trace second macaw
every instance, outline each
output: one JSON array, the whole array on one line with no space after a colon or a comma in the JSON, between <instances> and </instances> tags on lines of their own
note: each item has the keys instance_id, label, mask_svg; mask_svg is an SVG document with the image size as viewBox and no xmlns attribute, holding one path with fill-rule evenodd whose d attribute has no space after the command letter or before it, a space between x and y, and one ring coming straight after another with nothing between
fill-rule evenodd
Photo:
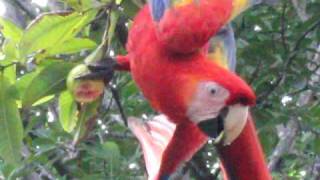
<instances>
[{"instance_id":1,"label":"second macaw","mask_svg":"<svg viewBox=\"0 0 320 180\"><path fill-rule=\"evenodd\" d=\"M195 152L205 144L209 137L214 138L218 144L217 148L228 177L232 179L248 180L252 179L263 180L271 179L265 164L262 152L249 111L249 107L255 104L255 95L251 88L237 75L222 66L234 67L234 62L229 61L227 66L222 59L226 49L217 45L222 42L213 40L210 45L209 40L234 17L250 5L249 0L161 0L152 0L150 7L146 5L136 17L129 33L127 47L128 55L117 57L116 68L120 70L130 70L134 80L144 95L149 101L154 109L166 115L167 121L174 125L174 130L167 134L162 145L160 159L150 155L153 147L144 146L145 158L148 165L151 161L158 162L159 166L149 171L149 180L163 180L168 179L182 163L189 160ZM211 47L215 48L211 53L207 54ZM135 131L138 137L139 131Z\"/></svg>"}]
</instances>

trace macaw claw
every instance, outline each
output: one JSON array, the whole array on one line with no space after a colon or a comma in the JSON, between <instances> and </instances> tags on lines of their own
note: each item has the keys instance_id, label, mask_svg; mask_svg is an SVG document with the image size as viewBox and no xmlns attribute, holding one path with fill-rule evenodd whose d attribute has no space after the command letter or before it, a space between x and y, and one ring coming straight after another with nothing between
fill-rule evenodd
<instances>
[{"instance_id":1,"label":"macaw claw","mask_svg":"<svg viewBox=\"0 0 320 180\"><path fill-rule=\"evenodd\" d=\"M112 68L114 68L116 64L117 64L115 60L109 57L106 57L108 58L102 60L91 63L88 64L88 68L93 71L97 70L98 71L107 69L111 67Z\"/></svg>"},{"instance_id":2,"label":"macaw claw","mask_svg":"<svg viewBox=\"0 0 320 180\"><path fill-rule=\"evenodd\" d=\"M77 80L103 80L106 85L110 82L113 76L114 72L114 70L117 64L113 59L109 58L108 59L104 59L96 62L90 63L87 66L90 71L90 72L87 73L83 75L76 77Z\"/></svg>"}]
</instances>

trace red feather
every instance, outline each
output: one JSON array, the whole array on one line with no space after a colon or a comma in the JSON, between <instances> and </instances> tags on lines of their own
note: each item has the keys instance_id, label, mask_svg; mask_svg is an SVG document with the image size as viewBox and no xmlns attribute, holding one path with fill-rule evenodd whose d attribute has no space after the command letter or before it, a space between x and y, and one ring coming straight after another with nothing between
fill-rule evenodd
<instances>
[{"instance_id":1,"label":"red feather","mask_svg":"<svg viewBox=\"0 0 320 180\"><path fill-rule=\"evenodd\" d=\"M248 180L270 180L272 179L269 172L266 164L261 146L256 132L254 123L250 114L246 125L242 132L239 136L231 145L227 146L221 146L217 147L218 152L224 168L225 173L226 173L225 177L229 177L229 179Z\"/></svg>"}]
</instances>

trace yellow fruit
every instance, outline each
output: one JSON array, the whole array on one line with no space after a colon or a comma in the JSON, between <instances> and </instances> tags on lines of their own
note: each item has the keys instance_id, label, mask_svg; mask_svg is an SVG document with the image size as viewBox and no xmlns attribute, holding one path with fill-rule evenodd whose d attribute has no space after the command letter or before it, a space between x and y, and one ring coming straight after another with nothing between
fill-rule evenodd
<instances>
[{"instance_id":1,"label":"yellow fruit","mask_svg":"<svg viewBox=\"0 0 320 180\"><path fill-rule=\"evenodd\" d=\"M104 90L105 85L104 84L103 80L85 80L75 79L78 77L82 75L84 75L90 72L90 71L86 65L82 64L80 64L73 68L70 72L67 78L67 87L68 89L71 93L76 101L79 102L86 103L91 102L95 100L101 96Z\"/></svg>"}]
</instances>

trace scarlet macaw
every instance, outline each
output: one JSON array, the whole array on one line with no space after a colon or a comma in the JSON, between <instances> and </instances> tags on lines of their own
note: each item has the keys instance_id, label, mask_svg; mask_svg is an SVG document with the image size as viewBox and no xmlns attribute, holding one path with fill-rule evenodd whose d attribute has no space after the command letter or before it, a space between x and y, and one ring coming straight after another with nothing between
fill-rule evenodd
<instances>
[{"instance_id":1,"label":"scarlet macaw","mask_svg":"<svg viewBox=\"0 0 320 180\"><path fill-rule=\"evenodd\" d=\"M210 38L214 35L235 16L251 4L249 0L197 0L193 1L189 0L174 1L164 0L151 0L151 13L148 6L144 7L136 17L129 33L127 46L128 56L118 56L116 68L120 70L130 70L135 81L154 109L166 115L168 120L175 125L174 132L165 144L159 167L151 174L150 179L167 179L182 162L189 160L194 153L211 137L217 139L217 148L228 177L239 179L256 179L260 180L271 179L264 161L262 151L256 135L255 129L250 115L248 115L248 108L255 104L255 96L252 90L241 78L212 61L205 50ZM214 54L211 58L219 58Z\"/></svg>"},{"instance_id":2,"label":"scarlet macaw","mask_svg":"<svg viewBox=\"0 0 320 180\"><path fill-rule=\"evenodd\" d=\"M166 116L162 115L156 117L151 121L147 121L147 123L143 123L134 118L129 118L129 126L130 128L139 140L143 150L147 169L150 180L154 180L159 176L161 167L171 166L176 170L182 162L188 161L192 156L196 152L207 142L208 137L203 137L196 127L190 126L180 130L189 134L187 135L183 134L179 136L173 134L180 134L176 132L176 125L170 122ZM234 118L236 125L234 129L228 131L229 136L232 136L237 139L232 142L228 146L218 145L218 152L223 163L224 169L224 179L229 179L228 177L236 179L244 179L248 180L253 179L264 180L271 179L265 164L262 150L259 143L251 117L250 115L246 121L241 121L239 117ZM235 65L235 43L232 29L229 25L223 29L211 40L209 50L209 58L223 67L234 71ZM168 146L169 142L174 142L173 138L182 139L182 143L190 143L193 148L186 149L184 153L179 150L188 146L172 143ZM181 153L182 156L180 160L176 158L175 152L168 151L168 149L178 149L177 153ZM167 177L173 173L167 173ZM244 129L240 126L245 125ZM242 133L239 135L239 131Z\"/></svg>"}]
</instances>

